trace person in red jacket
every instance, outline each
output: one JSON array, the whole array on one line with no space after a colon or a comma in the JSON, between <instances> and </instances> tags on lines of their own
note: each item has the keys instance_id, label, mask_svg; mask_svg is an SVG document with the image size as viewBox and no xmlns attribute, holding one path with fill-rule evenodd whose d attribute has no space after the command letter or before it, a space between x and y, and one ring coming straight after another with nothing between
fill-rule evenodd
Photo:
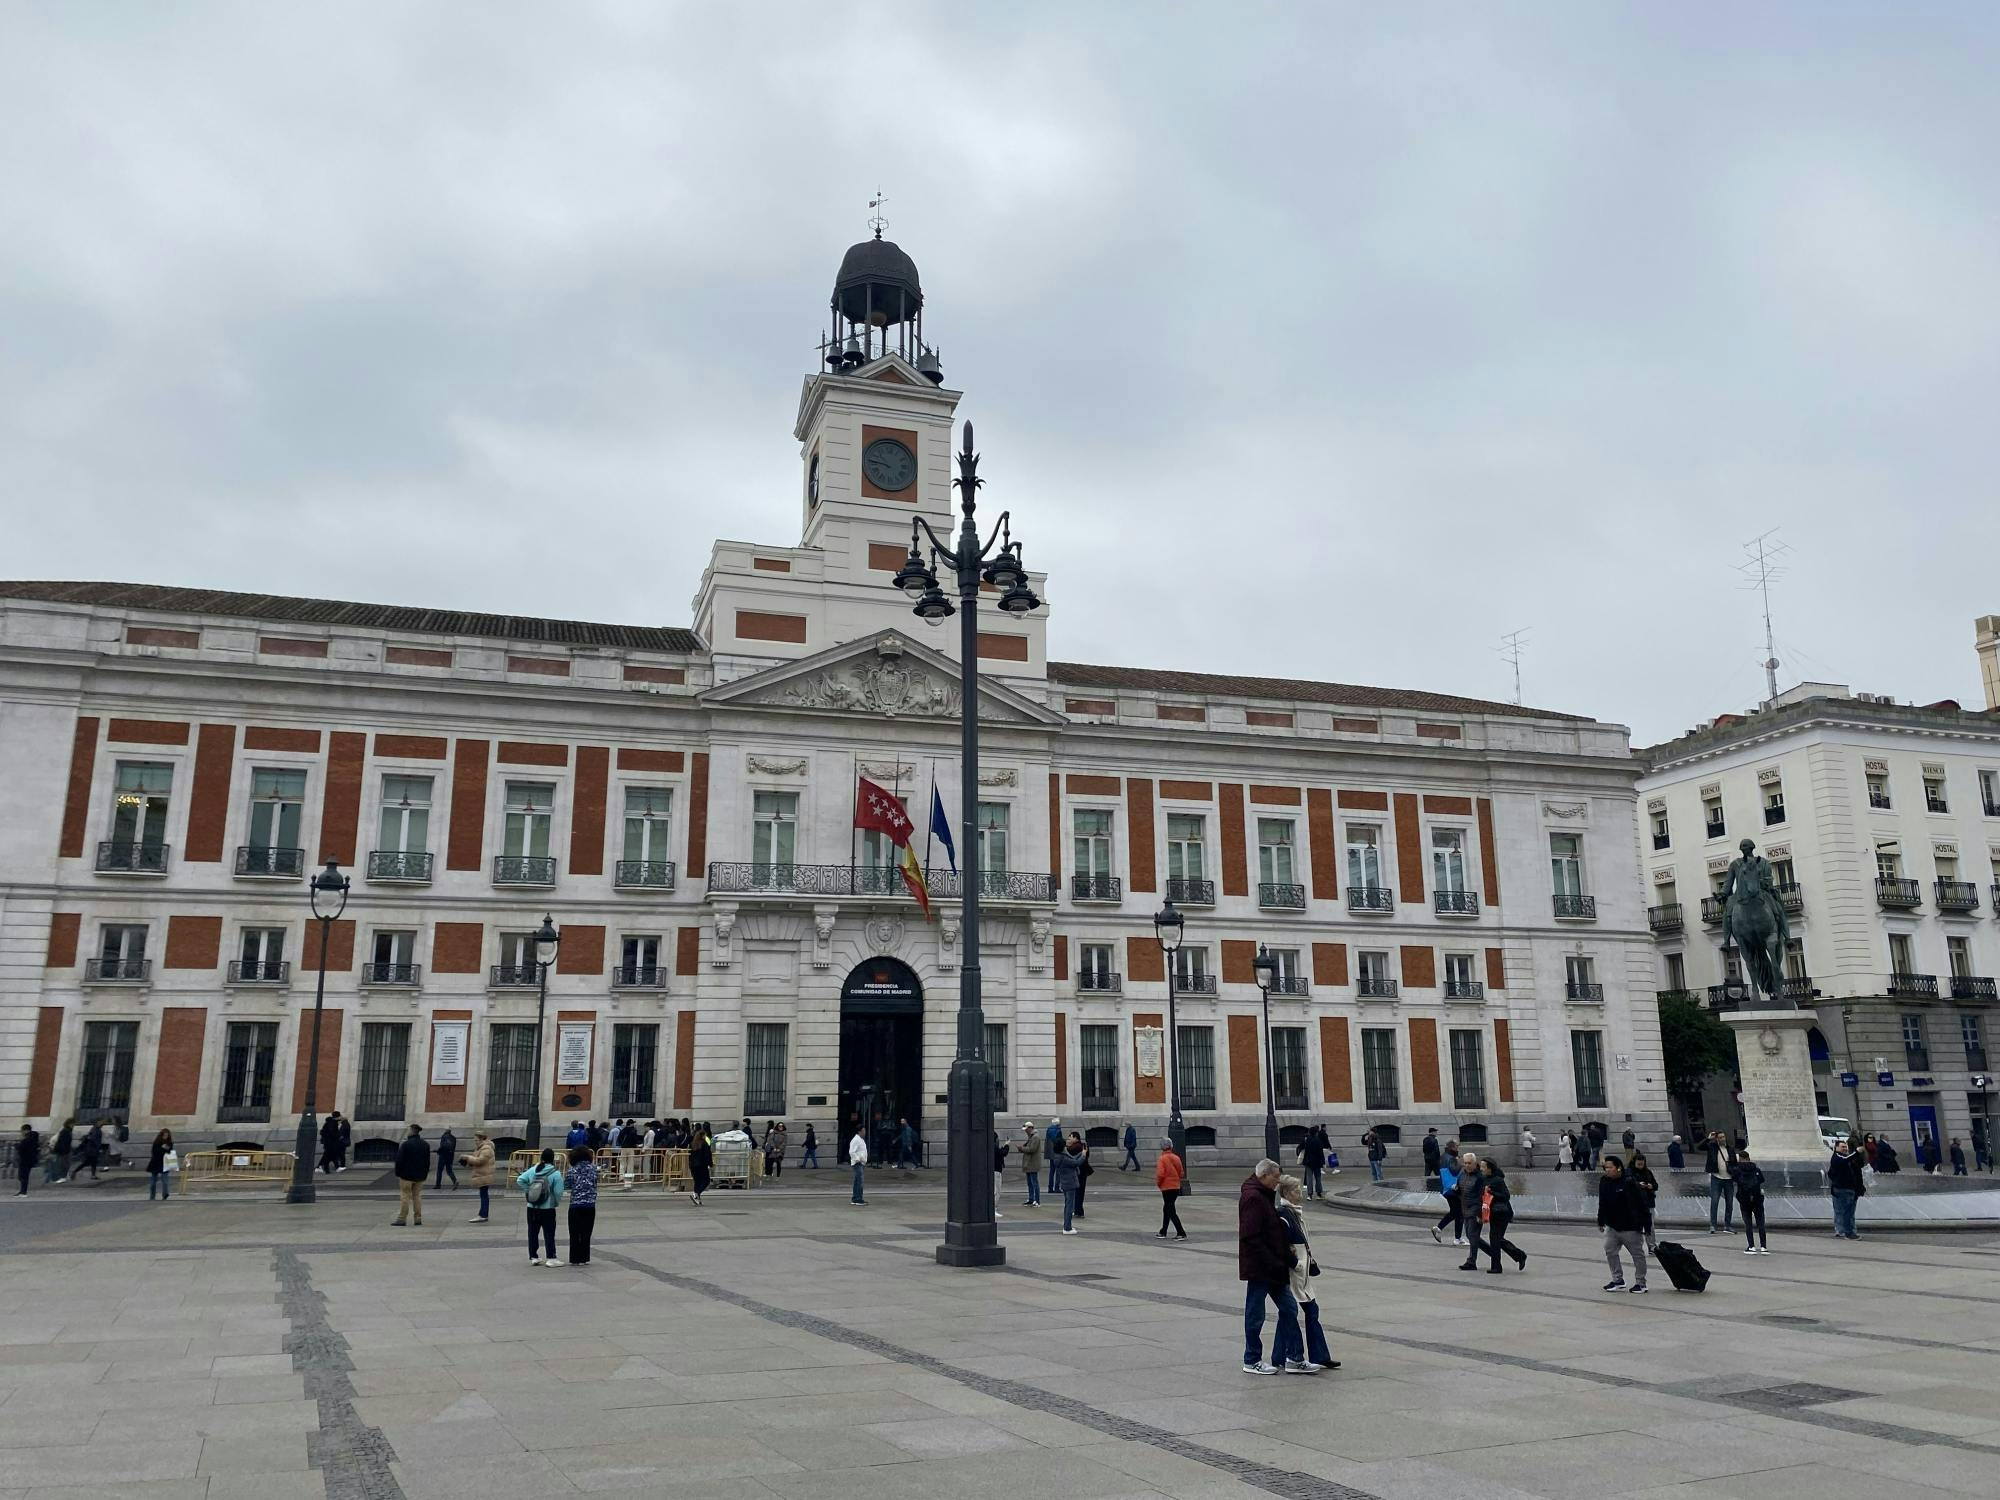
<instances>
[{"instance_id":1,"label":"person in red jacket","mask_svg":"<svg viewBox=\"0 0 2000 1500\"><path fill-rule=\"evenodd\" d=\"M1187 1235L1178 1217L1177 1202L1185 1184L1185 1164L1174 1150L1171 1139L1162 1139L1156 1165L1156 1183L1162 1195L1163 1207L1162 1224L1157 1236L1166 1239L1170 1223L1179 1239L1186 1239Z\"/></svg>"},{"instance_id":2,"label":"person in red jacket","mask_svg":"<svg viewBox=\"0 0 2000 1500\"><path fill-rule=\"evenodd\" d=\"M1279 1326L1275 1346L1279 1351L1303 1345L1296 1302L1290 1289L1292 1254L1288 1234L1276 1208L1275 1192L1282 1172L1278 1163L1267 1158L1258 1161L1251 1176L1242 1185L1239 1196L1239 1279L1246 1283L1244 1322L1245 1344L1243 1367L1245 1374L1276 1375L1279 1369L1263 1359L1261 1336L1267 1297L1278 1306Z\"/></svg>"}]
</instances>

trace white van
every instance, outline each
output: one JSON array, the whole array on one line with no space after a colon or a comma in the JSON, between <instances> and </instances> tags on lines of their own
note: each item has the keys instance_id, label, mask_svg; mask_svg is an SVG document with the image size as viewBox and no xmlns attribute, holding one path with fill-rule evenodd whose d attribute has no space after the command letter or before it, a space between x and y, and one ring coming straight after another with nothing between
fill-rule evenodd
<instances>
[{"instance_id":1,"label":"white van","mask_svg":"<svg viewBox=\"0 0 2000 1500\"><path fill-rule=\"evenodd\" d=\"M1848 1139L1853 1133L1852 1122L1844 1118L1821 1115L1818 1119L1818 1125L1823 1143L1831 1152L1839 1141Z\"/></svg>"}]
</instances>

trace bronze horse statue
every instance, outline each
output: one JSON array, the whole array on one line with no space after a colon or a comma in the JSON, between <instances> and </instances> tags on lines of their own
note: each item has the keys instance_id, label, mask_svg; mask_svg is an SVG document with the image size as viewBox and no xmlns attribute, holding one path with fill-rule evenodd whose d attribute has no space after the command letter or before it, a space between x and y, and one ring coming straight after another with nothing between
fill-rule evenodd
<instances>
[{"instance_id":1,"label":"bronze horse statue","mask_svg":"<svg viewBox=\"0 0 2000 1500\"><path fill-rule=\"evenodd\" d=\"M1739 951L1744 974L1754 998L1760 995L1774 1007L1782 1007L1781 987L1784 976L1784 959L1789 938L1789 921L1769 861L1756 853L1754 841L1746 837L1740 843L1741 856L1731 863L1719 895L1724 907L1724 935Z\"/></svg>"}]
</instances>

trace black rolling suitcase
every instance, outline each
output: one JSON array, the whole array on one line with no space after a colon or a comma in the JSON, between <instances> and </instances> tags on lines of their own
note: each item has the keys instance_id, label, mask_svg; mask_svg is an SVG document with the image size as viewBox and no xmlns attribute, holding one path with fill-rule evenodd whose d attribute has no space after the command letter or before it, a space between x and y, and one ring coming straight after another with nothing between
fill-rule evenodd
<instances>
[{"instance_id":1,"label":"black rolling suitcase","mask_svg":"<svg viewBox=\"0 0 2000 1500\"><path fill-rule=\"evenodd\" d=\"M1677 1242L1658 1241L1655 1251L1655 1258L1677 1291L1702 1292L1712 1274L1703 1267L1693 1252Z\"/></svg>"}]
</instances>

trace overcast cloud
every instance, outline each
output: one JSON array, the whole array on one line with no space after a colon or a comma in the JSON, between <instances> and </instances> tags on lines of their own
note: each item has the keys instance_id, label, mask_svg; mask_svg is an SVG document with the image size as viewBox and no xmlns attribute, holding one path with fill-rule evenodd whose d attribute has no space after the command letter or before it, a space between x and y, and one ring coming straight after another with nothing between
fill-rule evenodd
<instances>
[{"instance_id":1,"label":"overcast cloud","mask_svg":"<svg viewBox=\"0 0 2000 1500\"><path fill-rule=\"evenodd\" d=\"M2000 267L2000 16L1986 6L964 6L16 5L0 57L0 576L121 579L683 625L712 537L796 541L799 457L789 431L834 272L876 186L927 287L926 328L978 428L991 500L1013 507L1031 564L1050 570L1051 653L1064 659L1314 677L1508 697L1500 633L1528 626L1527 700L1631 724L1641 744L1760 697L1761 624L1731 570L1744 539L1775 526L1797 551L1774 599L1784 674L1981 707L1971 620L2000 608L1993 485Z\"/></svg>"}]
</instances>

